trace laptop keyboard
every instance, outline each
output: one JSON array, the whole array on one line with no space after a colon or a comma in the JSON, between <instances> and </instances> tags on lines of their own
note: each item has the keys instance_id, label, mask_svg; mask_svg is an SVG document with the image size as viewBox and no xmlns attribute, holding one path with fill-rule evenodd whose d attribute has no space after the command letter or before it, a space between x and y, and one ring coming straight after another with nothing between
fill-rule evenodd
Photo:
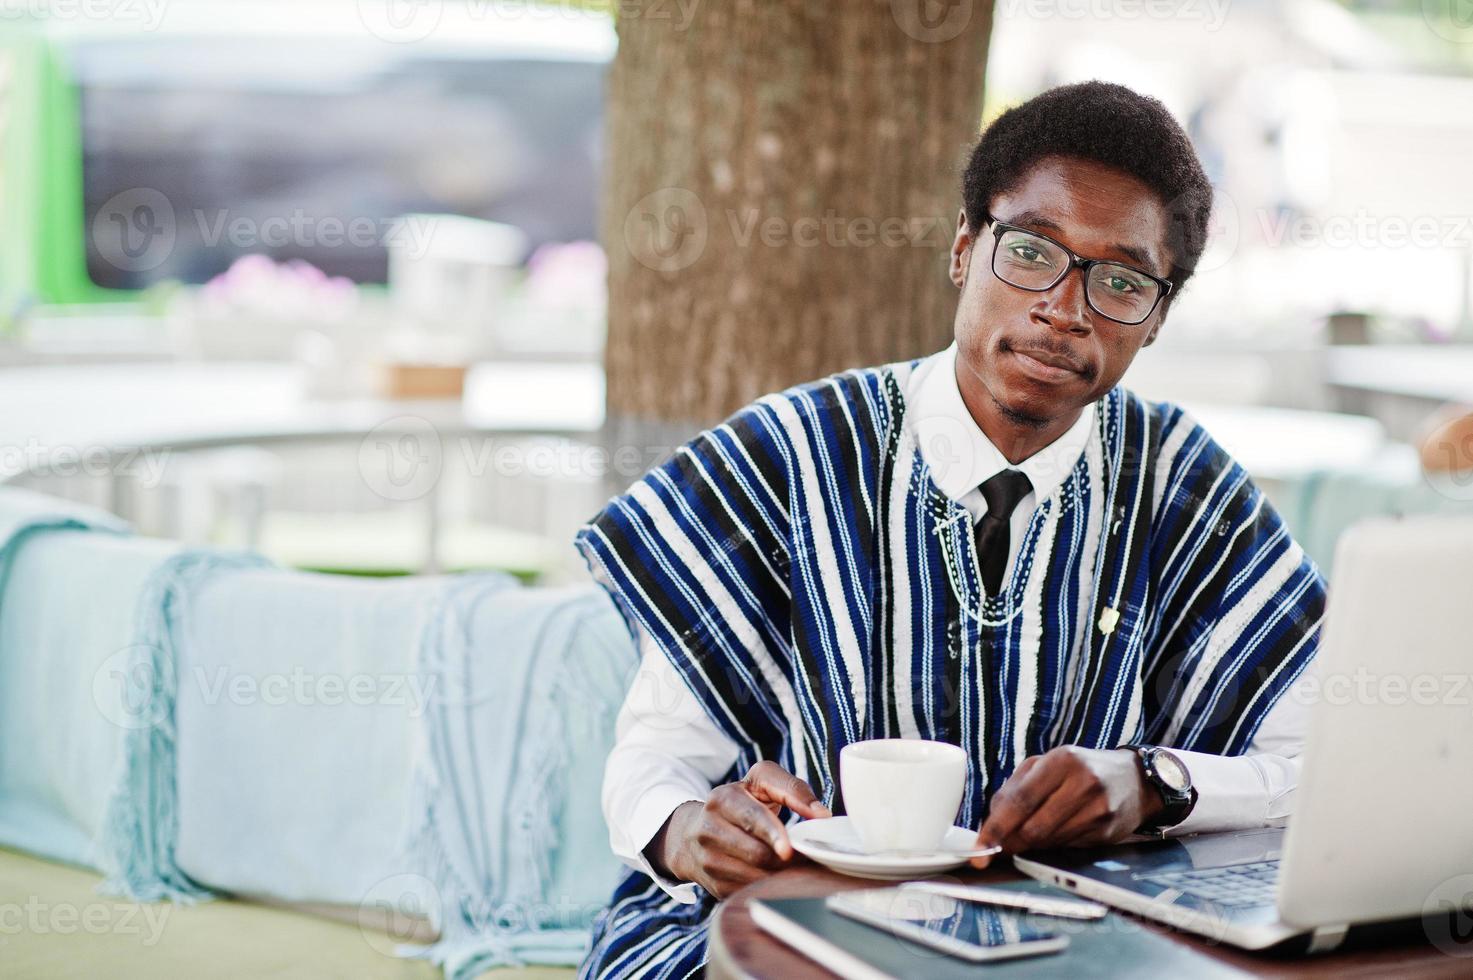
<instances>
[{"instance_id":1,"label":"laptop keyboard","mask_svg":"<svg viewBox=\"0 0 1473 980\"><path fill-rule=\"evenodd\" d=\"M1175 889L1183 893L1224 906L1237 907L1268 905L1273 904L1280 862L1275 860L1240 865L1175 872L1164 872L1140 876L1139 880Z\"/></svg>"}]
</instances>

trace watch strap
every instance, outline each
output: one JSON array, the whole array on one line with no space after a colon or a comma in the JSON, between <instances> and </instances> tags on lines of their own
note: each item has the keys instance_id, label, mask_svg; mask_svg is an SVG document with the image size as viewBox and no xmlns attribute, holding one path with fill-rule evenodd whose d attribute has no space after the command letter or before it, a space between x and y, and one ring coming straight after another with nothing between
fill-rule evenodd
<instances>
[{"instance_id":1,"label":"watch strap","mask_svg":"<svg viewBox=\"0 0 1473 980\"><path fill-rule=\"evenodd\" d=\"M1132 744L1121 747L1134 751L1147 781L1155 788L1163 803L1163 809L1154 817L1139 827L1136 832L1156 836L1164 836L1165 831L1183 822L1196 805L1198 794L1195 786L1189 785L1185 792L1179 791L1167 785L1160 777L1153 763L1153 755L1160 747L1152 745Z\"/></svg>"}]
</instances>

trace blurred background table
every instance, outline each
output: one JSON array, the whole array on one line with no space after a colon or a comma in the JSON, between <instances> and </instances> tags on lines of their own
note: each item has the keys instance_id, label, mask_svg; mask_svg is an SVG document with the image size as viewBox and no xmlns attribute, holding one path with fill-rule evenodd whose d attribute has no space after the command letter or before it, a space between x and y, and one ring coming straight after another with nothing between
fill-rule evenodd
<instances>
[{"instance_id":1,"label":"blurred background table","mask_svg":"<svg viewBox=\"0 0 1473 980\"><path fill-rule=\"evenodd\" d=\"M284 565L371 575L494 567L531 579L557 574L569 562L571 530L605 496L599 471L583 462L584 451L597 446L604 419L603 366L587 361L512 361L474 364L466 374L462 398L316 397L306 368L289 362L205 362L180 360L138 363L11 367L0 373L0 484L13 482L54 493L79 494L129 520L149 534L265 551ZM527 478L533 445L546 449L548 473ZM517 473L501 479L497 454L510 451Z\"/></svg>"},{"instance_id":2,"label":"blurred background table","mask_svg":"<svg viewBox=\"0 0 1473 980\"><path fill-rule=\"evenodd\" d=\"M599 431L604 418L603 366L592 363L500 363L475 365L468 373L463 399L419 400L309 397L303 367L285 362L179 362L14 368L5 371L0 389L0 447L38 447L36 462L44 464L45 450L160 448L182 450L243 443L357 437L407 416L425 419L443 434L486 433L588 434ZM0 461L0 483L19 475L16 462L26 460L25 454Z\"/></svg>"}]
</instances>

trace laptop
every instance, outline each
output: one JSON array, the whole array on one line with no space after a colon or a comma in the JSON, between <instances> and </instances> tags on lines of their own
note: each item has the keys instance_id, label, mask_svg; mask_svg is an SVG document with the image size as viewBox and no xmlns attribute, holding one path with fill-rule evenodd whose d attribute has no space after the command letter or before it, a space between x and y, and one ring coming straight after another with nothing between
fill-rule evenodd
<instances>
[{"instance_id":1,"label":"laptop","mask_svg":"<svg viewBox=\"0 0 1473 980\"><path fill-rule=\"evenodd\" d=\"M1473 587L1473 519L1419 517L1368 521L1347 531L1337 547L1327 613L1314 670L1318 680L1292 818L1286 828L1199 835L1090 849L1063 849L1016 856L1015 865L1030 876L1127 911L1243 948L1316 953L1418 931L1449 952L1473 955Z\"/></svg>"}]
</instances>

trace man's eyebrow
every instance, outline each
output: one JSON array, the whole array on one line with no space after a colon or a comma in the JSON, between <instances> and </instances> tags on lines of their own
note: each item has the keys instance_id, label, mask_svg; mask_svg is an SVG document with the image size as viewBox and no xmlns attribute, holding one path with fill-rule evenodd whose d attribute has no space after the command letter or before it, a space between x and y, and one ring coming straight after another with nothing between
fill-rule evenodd
<instances>
[{"instance_id":1,"label":"man's eyebrow","mask_svg":"<svg viewBox=\"0 0 1473 980\"><path fill-rule=\"evenodd\" d=\"M1062 234L1064 230L1060 225L1041 212L1029 209L1019 213L1011 218L997 218L1005 223L1042 229ZM1114 243L1112 248L1127 257L1146 270L1153 270L1155 266L1149 253L1137 246L1120 243Z\"/></svg>"},{"instance_id":2,"label":"man's eyebrow","mask_svg":"<svg viewBox=\"0 0 1473 980\"><path fill-rule=\"evenodd\" d=\"M1030 209L1017 214L1010 218L999 218L1006 223L1018 225L1032 226L1058 232L1063 232L1064 228L1040 211Z\"/></svg>"}]
</instances>

